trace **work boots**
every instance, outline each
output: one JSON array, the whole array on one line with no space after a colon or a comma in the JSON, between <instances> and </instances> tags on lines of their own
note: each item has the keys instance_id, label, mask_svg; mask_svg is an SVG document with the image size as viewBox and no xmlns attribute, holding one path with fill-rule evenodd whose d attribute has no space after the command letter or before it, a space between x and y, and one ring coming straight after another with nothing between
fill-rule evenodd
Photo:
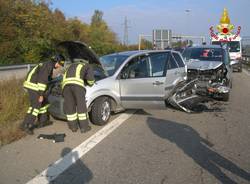
<instances>
[{"instance_id":1,"label":"work boots","mask_svg":"<svg viewBox=\"0 0 250 184\"><path fill-rule=\"evenodd\" d=\"M36 128L40 128L54 124L53 123L53 121L48 120L44 122L38 122L38 124L34 127Z\"/></svg>"},{"instance_id":2,"label":"work boots","mask_svg":"<svg viewBox=\"0 0 250 184\"><path fill-rule=\"evenodd\" d=\"M87 127L83 129L82 127L80 130L81 133L85 133L91 130L91 127L88 125Z\"/></svg>"},{"instance_id":3,"label":"work boots","mask_svg":"<svg viewBox=\"0 0 250 184\"><path fill-rule=\"evenodd\" d=\"M24 123L23 122L20 126L20 129L26 133L30 135L33 135L35 133L33 132L34 126L33 125L29 123L30 124Z\"/></svg>"},{"instance_id":4,"label":"work boots","mask_svg":"<svg viewBox=\"0 0 250 184\"><path fill-rule=\"evenodd\" d=\"M75 122L68 122L68 126L71 131L73 132L77 132L78 128L77 123Z\"/></svg>"}]
</instances>

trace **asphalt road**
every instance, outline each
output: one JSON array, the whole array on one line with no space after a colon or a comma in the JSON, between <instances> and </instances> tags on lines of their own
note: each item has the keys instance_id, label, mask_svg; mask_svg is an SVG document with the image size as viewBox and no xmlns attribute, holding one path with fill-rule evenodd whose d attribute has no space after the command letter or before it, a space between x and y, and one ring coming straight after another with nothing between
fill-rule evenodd
<instances>
[{"instance_id":1,"label":"asphalt road","mask_svg":"<svg viewBox=\"0 0 250 184\"><path fill-rule=\"evenodd\" d=\"M228 184L245 184L250 183L250 146L249 142L250 134L250 87L249 76L245 73L233 73L233 87L229 102L219 102L207 104L207 108L203 107L205 112L190 114L171 109L161 110L138 110L131 118L127 120L74 164L57 177L52 183L64 184L79 184L88 183L95 184L104 183L111 184L122 183L126 184L130 183L151 184L215 184L219 183ZM34 136L28 136L21 140L0 149L0 184L19 183L26 183L36 176L49 166L49 165L63 156L89 137L102 128L102 127L93 126L93 130L86 134L74 134L69 132L64 122L57 121L53 126L38 130ZM36 140L36 136L40 133L52 133L55 132L65 132L67 135L65 143L54 144L49 141L43 140ZM78 157L77 153L72 153L72 160ZM119 114L112 118L118 118Z\"/></svg>"}]
</instances>

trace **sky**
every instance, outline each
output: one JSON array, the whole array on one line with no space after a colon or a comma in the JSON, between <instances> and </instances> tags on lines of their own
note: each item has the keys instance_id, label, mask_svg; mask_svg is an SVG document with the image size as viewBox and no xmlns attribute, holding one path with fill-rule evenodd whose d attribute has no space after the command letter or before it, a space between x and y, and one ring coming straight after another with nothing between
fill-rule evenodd
<instances>
[{"instance_id":1,"label":"sky","mask_svg":"<svg viewBox=\"0 0 250 184\"><path fill-rule=\"evenodd\" d=\"M90 23L91 17L96 9L103 11L104 15L104 19L112 30L116 33L120 41L123 42L125 16L128 20L128 29L129 43L134 44L138 42L138 34L151 35L153 29L171 29L174 35L180 34L198 36L206 36L207 39L209 35L209 28L218 24L224 8L228 9L231 22L235 27L242 26L241 35L246 36L250 36L250 0L125 0L52 0L52 5L50 6L54 9L57 8L64 12L67 18L77 17L85 23ZM185 10L191 10L188 12Z\"/></svg>"}]
</instances>

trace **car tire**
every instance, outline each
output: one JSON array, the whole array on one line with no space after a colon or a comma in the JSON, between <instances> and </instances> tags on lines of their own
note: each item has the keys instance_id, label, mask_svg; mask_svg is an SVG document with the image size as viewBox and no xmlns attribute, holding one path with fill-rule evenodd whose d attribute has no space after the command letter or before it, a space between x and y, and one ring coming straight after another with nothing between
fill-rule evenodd
<instances>
[{"instance_id":1,"label":"car tire","mask_svg":"<svg viewBox=\"0 0 250 184\"><path fill-rule=\"evenodd\" d=\"M230 87L232 90L233 86L233 80L231 78L229 85L230 83Z\"/></svg>"},{"instance_id":2,"label":"car tire","mask_svg":"<svg viewBox=\"0 0 250 184\"><path fill-rule=\"evenodd\" d=\"M230 97L229 93L225 93L224 95L223 93L222 100L226 102L229 101L229 95Z\"/></svg>"},{"instance_id":3,"label":"car tire","mask_svg":"<svg viewBox=\"0 0 250 184\"><path fill-rule=\"evenodd\" d=\"M91 108L90 117L92 123L96 125L102 126L108 123L109 120L111 115L111 103L108 97L100 97L95 100Z\"/></svg>"}]
</instances>

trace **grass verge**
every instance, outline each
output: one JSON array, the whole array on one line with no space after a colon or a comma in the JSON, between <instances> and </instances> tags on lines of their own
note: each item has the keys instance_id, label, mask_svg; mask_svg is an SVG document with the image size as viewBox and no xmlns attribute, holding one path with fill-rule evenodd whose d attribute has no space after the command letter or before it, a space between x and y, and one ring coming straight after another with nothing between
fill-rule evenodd
<instances>
[{"instance_id":1,"label":"grass verge","mask_svg":"<svg viewBox=\"0 0 250 184\"><path fill-rule=\"evenodd\" d=\"M27 94L24 91L22 86L23 80L13 78L13 79L8 80L0 81L0 146L7 144L18 139L19 139L25 135L19 128L19 126L24 117L29 105L28 98Z\"/></svg>"}]
</instances>

